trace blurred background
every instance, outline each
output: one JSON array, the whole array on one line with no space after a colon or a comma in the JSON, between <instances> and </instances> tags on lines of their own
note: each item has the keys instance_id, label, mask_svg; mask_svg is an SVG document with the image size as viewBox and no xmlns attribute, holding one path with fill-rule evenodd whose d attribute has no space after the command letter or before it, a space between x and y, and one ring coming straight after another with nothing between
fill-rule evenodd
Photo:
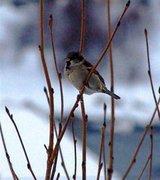
<instances>
[{"instance_id":1,"label":"blurred background","mask_svg":"<svg viewBox=\"0 0 160 180\"><path fill-rule=\"evenodd\" d=\"M158 88L160 85L160 55L159 51L160 47L160 17L158 16L160 9L160 1L142 0L132 2L113 41L113 57L115 77L115 93L121 97L121 100L116 101L116 110L115 169L121 177L124 173L129 163L131 157L139 140L144 128L151 118L155 106L149 81L147 63L146 47L144 33L144 27L148 30L152 75L157 98L158 96ZM48 125L48 108L43 88L46 85L38 49L39 41L39 1L35 0L0 0L0 120L6 134L6 140L15 146L10 126L6 122L7 117L4 108L6 106L10 108L14 115L18 117L17 122L21 131L24 131L24 138L27 134L26 140L30 147L31 139L36 136L41 146L48 141L46 136L42 143L39 138L44 136L46 129L43 132L43 127ZM81 14L81 1L63 0L45 0L45 54L55 93L55 113L58 120L60 113L60 98L59 87L54 65L52 55L48 22L50 13L53 15L55 44L57 60L60 71L63 74L64 63L64 59L67 53L71 51L76 51L79 49ZM93 0L86 3L86 29L84 50L83 54L88 61L95 63L103 50L108 40L107 33L107 8L105 0ZM84 95L86 110L88 117L88 149L94 154L95 162L98 157L98 153L100 133L100 129L103 122L103 103L107 103L107 108L108 126L110 117L110 98L102 94L97 94L90 96ZM63 75L62 76L64 95L65 117L70 110L76 98L77 90L65 80ZM126 0L111 0L111 24L113 32L119 16L125 6ZM131 172L129 178L135 179L142 168L149 151L149 140L146 141L134 169ZM106 54L98 68L105 80L108 88L110 88L110 83L109 62ZM157 115L154 121L155 146L154 151L154 157L160 148L156 146L159 141L157 136L160 130ZM160 163L159 158L154 158L153 165L153 179L160 177ZM77 118L77 128L76 132L80 142L81 141L80 120L81 114L78 108L75 114ZM2 177L9 175L9 170L7 173L4 169L0 173ZM3 157L0 163L3 168L4 164ZM144 175L144 179L148 176L147 171ZM2 145L0 151L4 154ZM68 132L68 137L70 137L70 128ZM109 138L107 133L107 143ZM97 137L97 141L92 140ZM40 172L39 176L43 176Z\"/></svg>"}]
</instances>

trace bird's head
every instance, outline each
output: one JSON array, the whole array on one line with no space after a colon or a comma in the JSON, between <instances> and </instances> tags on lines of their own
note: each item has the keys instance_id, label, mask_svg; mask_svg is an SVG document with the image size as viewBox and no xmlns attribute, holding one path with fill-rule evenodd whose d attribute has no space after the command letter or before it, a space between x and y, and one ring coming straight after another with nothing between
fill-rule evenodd
<instances>
[{"instance_id":1,"label":"bird's head","mask_svg":"<svg viewBox=\"0 0 160 180\"><path fill-rule=\"evenodd\" d=\"M82 55L81 56L80 52L76 51L78 52L70 52L68 53L66 59L65 57L66 63L70 66L74 66L81 65L83 63L84 59Z\"/></svg>"}]
</instances>

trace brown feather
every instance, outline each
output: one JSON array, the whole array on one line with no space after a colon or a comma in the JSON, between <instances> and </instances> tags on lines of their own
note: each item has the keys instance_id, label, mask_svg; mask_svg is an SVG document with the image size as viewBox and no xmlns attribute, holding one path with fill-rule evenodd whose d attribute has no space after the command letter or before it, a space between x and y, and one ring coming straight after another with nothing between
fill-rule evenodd
<instances>
[{"instance_id":1,"label":"brown feather","mask_svg":"<svg viewBox=\"0 0 160 180\"><path fill-rule=\"evenodd\" d=\"M93 67L93 65L89 62L85 60L84 59L84 63L83 63L87 68L89 72L90 72ZM94 69L94 73L98 75L99 78L103 83L105 86L105 82L103 78L96 69L95 71Z\"/></svg>"}]
</instances>

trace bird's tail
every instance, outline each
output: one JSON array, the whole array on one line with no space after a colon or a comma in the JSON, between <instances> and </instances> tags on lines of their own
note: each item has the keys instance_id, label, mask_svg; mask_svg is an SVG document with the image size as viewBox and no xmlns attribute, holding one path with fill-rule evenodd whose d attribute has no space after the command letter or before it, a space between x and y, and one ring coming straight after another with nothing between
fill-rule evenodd
<instances>
[{"instance_id":1,"label":"bird's tail","mask_svg":"<svg viewBox=\"0 0 160 180\"><path fill-rule=\"evenodd\" d=\"M105 86L103 89L103 93L105 93L111 96L115 99L120 99L120 97L112 92L113 91L108 90Z\"/></svg>"}]
</instances>

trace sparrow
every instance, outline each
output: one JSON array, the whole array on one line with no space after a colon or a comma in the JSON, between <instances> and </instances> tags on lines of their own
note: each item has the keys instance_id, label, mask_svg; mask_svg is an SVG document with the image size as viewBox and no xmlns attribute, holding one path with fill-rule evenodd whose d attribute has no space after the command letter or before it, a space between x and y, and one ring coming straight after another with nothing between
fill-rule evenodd
<instances>
[{"instance_id":1,"label":"sparrow","mask_svg":"<svg viewBox=\"0 0 160 180\"><path fill-rule=\"evenodd\" d=\"M64 75L71 83L73 85L80 91L83 86L83 85L93 66L93 65L84 58L80 52L70 52L65 59ZM105 84L105 82L103 78L99 73L97 70L94 70L89 80L89 81L85 87L84 94L88 94L89 95L95 93L105 93L111 96L116 99L120 99L120 97L112 92L113 91L108 90Z\"/></svg>"}]
</instances>

